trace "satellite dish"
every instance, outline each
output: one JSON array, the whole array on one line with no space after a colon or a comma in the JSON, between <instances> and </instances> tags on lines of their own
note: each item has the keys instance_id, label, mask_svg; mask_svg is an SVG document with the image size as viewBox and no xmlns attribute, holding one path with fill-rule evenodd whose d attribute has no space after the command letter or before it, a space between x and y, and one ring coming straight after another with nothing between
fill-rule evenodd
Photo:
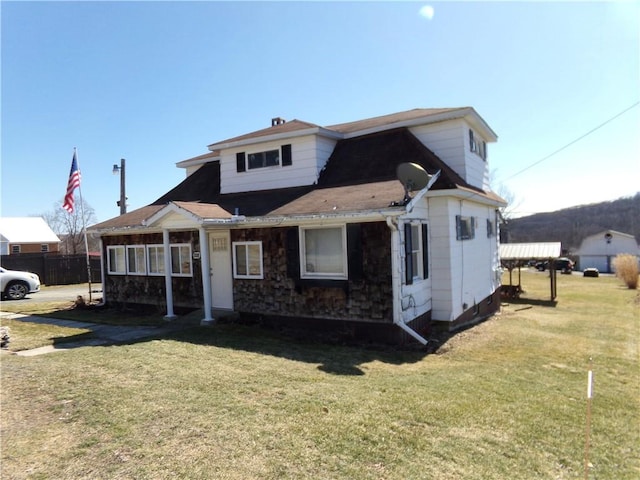
<instances>
[{"instance_id":1,"label":"satellite dish","mask_svg":"<svg viewBox=\"0 0 640 480\"><path fill-rule=\"evenodd\" d=\"M408 203L410 200L409 192L422 190L424 188L428 186L432 176L425 171L423 167L415 163L405 162L407 163L402 163L397 166L396 173L398 180L403 184L405 191L404 204Z\"/></svg>"}]
</instances>

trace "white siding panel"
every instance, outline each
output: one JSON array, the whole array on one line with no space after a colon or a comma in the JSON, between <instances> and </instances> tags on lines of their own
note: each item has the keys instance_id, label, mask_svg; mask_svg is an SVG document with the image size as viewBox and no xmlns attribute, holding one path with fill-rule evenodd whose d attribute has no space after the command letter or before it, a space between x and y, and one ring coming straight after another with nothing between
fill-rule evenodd
<instances>
[{"instance_id":1,"label":"white siding panel","mask_svg":"<svg viewBox=\"0 0 640 480\"><path fill-rule=\"evenodd\" d=\"M323 142L319 153L317 137L311 135L289 140L252 145L250 149L246 148L236 148L223 151L221 157L221 194L232 193L310 185L317 181L318 169L318 162L326 162L329 145ZM283 167L282 165L237 172L236 169L236 153L241 152L250 153L278 148L287 143L292 144L292 165ZM326 158L320 158L320 154L326 156Z\"/></svg>"},{"instance_id":2,"label":"white siding panel","mask_svg":"<svg viewBox=\"0 0 640 480\"><path fill-rule=\"evenodd\" d=\"M434 197L429 199L432 261L433 303L432 319L443 321L452 321L473 305L479 303L498 288L499 266L497 236L487 237L486 220L496 221L493 207L467 201ZM475 238L467 240L456 240L456 215L470 216L475 217Z\"/></svg>"},{"instance_id":3,"label":"white siding panel","mask_svg":"<svg viewBox=\"0 0 640 480\"><path fill-rule=\"evenodd\" d=\"M418 139L456 172L467 182L472 185L487 190L489 189L488 181L489 177L487 162L477 154L470 151L469 142L469 125L462 119L449 121L412 128L410 130ZM475 137L479 142L485 140L474 130Z\"/></svg>"}]
</instances>

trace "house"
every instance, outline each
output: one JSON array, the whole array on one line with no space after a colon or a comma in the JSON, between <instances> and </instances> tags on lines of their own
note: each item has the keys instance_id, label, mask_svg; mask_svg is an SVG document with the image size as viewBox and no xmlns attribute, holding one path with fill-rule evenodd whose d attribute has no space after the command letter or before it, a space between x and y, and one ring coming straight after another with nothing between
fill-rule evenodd
<instances>
[{"instance_id":1,"label":"house","mask_svg":"<svg viewBox=\"0 0 640 480\"><path fill-rule=\"evenodd\" d=\"M612 273L612 260L619 254L631 254L637 256L640 260L640 248L633 235L627 234L612 230L607 230L584 238L580 246L574 254L577 258L578 268L583 270L587 268L596 268L601 272Z\"/></svg>"},{"instance_id":2,"label":"house","mask_svg":"<svg viewBox=\"0 0 640 480\"><path fill-rule=\"evenodd\" d=\"M413 338L425 344L425 331L434 323L449 330L485 318L499 309L500 268L497 211L507 203L488 189L487 145L498 138L473 107L418 109L325 127L299 120L272 119L270 127L208 145L208 153L176 163L187 171L185 180L151 204L94 226L89 230L101 234L103 261L103 289L106 301L161 305L171 319L177 307L204 308L203 323L213 322L219 312L234 311L244 316L281 321L347 325L358 332L376 333L396 342ZM398 165L412 163L417 171L428 172L431 184L408 188L396 178Z\"/></svg>"},{"instance_id":3,"label":"house","mask_svg":"<svg viewBox=\"0 0 640 480\"><path fill-rule=\"evenodd\" d=\"M0 255L9 255L39 253L59 253L60 240L45 221L42 217L2 217L0 220Z\"/></svg>"}]
</instances>

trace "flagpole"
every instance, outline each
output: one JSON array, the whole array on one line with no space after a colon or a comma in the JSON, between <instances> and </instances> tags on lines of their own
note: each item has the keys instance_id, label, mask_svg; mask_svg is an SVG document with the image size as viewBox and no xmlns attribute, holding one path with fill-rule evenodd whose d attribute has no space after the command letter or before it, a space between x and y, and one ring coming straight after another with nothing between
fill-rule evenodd
<instances>
[{"instance_id":1,"label":"flagpole","mask_svg":"<svg viewBox=\"0 0 640 480\"><path fill-rule=\"evenodd\" d=\"M90 260L87 235L86 230L85 218L84 205L82 194L81 181L78 188L80 199L80 207L82 222L82 227L84 238L85 247L86 255L86 260L88 280L89 303L91 303L92 299L91 270ZM74 147L74 155L77 162L77 149L78 148Z\"/></svg>"}]
</instances>

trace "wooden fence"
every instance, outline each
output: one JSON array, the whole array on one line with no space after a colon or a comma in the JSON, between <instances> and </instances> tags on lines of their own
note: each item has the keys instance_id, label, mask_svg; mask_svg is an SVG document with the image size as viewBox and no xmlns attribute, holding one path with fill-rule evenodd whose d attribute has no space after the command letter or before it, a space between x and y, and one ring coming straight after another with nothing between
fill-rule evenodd
<instances>
[{"instance_id":1,"label":"wooden fence","mask_svg":"<svg viewBox=\"0 0 640 480\"><path fill-rule=\"evenodd\" d=\"M88 276L86 255L82 254L78 255L36 254L15 254L11 255L2 256L1 261L2 267L9 270L15 270L28 271L39 275L41 283L45 285L63 285L84 283L88 282ZM91 279L92 283L99 283L101 280L101 268L99 256L90 256L90 261Z\"/></svg>"}]
</instances>

